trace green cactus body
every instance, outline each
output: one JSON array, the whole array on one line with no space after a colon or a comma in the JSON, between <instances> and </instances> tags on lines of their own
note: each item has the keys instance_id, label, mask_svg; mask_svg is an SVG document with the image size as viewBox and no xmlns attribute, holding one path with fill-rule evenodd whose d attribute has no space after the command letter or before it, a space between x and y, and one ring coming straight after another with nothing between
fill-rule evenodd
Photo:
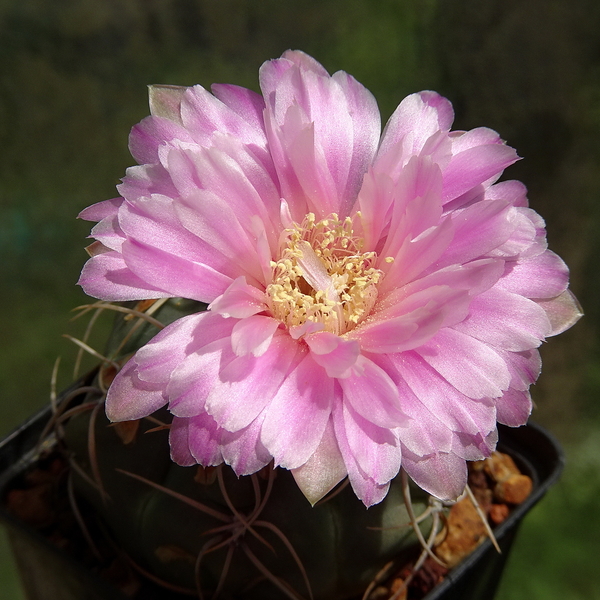
<instances>
[{"instance_id":1,"label":"green cactus body","mask_svg":"<svg viewBox=\"0 0 600 600\"><path fill-rule=\"evenodd\" d=\"M101 409L82 413L71 418L65 429L65 442L73 458L89 477L74 472L75 488L99 513L113 540L137 565L169 584L190 590L201 588L203 596L209 598L218 589L220 598L275 600L283 597L339 600L360 596L377 572L390 560L417 544L404 501L400 479L394 480L384 501L367 510L348 487L312 507L298 488L289 470L267 467L257 474L238 478L229 466L210 468L178 466L170 460L167 429L156 430L156 423L143 418L133 439L125 443L116 428L109 423ZM169 301L154 316L166 322L198 308L196 303ZM130 332L136 321L124 321L120 316L110 343L113 352ZM127 354L146 341L152 328L145 325L137 328L124 350ZM413 509L417 515L426 509L429 496L423 492L413 490ZM94 419L93 427L95 458L91 461L89 450L90 417ZM169 415L165 409L154 416L168 424ZM431 525L426 519L420 526L425 530Z\"/></svg>"}]
</instances>

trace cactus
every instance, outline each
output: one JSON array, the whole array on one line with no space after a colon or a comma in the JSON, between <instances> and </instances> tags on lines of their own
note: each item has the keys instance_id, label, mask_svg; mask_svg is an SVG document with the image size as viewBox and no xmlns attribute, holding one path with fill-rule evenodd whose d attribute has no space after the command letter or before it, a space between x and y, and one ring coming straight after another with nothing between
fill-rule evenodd
<instances>
[{"instance_id":1,"label":"cactus","mask_svg":"<svg viewBox=\"0 0 600 600\"><path fill-rule=\"evenodd\" d=\"M344 483L312 508L287 470L267 467L255 474L238 478L229 467L181 467L170 461L168 435L169 414L165 409L142 421L110 425L103 412L104 391L121 363L156 332L154 319L166 324L181 316L205 308L199 303L178 299L152 304L147 314L140 312L149 302L118 314L106 353L106 358L96 378L97 391L88 391L82 408L73 408L62 435L73 464L73 480L78 497L86 499L99 514L111 539L141 571L172 589L195 593L201 598L277 599L282 597L333 600L360 597L379 570L390 560L414 549L418 541L410 521L427 508L429 496L416 488L410 511L405 504L405 492L400 476L394 480L385 501L368 509ZM420 524L424 531L431 527L430 518ZM106 303L98 303L99 311L108 308Z\"/></svg>"}]
</instances>

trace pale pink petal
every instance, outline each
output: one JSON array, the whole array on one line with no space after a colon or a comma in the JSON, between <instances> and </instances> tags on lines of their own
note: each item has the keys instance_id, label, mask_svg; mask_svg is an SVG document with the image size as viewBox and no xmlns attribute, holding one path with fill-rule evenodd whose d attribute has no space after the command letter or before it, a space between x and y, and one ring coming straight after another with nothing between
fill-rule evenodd
<instances>
[{"instance_id":1,"label":"pale pink petal","mask_svg":"<svg viewBox=\"0 0 600 600\"><path fill-rule=\"evenodd\" d=\"M452 453L463 459L471 461L475 461L484 459L490 456L495 449L498 441L498 431L495 429L486 435L479 433L474 435L461 432L453 432L453 438Z\"/></svg>"},{"instance_id":2,"label":"pale pink petal","mask_svg":"<svg viewBox=\"0 0 600 600\"><path fill-rule=\"evenodd\" d=\"M380 261L379 266L385 273L385 277L379 287L379 291L383 294L412 281L420 276L423 276L432 265L442 267L440 260L455 236L454 223L449 219L445 219L439 226L431 228L415 239L406 238L393 260L390 265Z\"/></svg>"},{"instance_id":3,"label":"pale pink petal","mask_svg":"<svg viewBox=\"0 0 600 600\"><path fill-rule=\"evenodd\" d=\"M465 460L452 453L437 453L432 456L420 457L406 450L403 454L403 467L416 484L427 492L444 501L454 501L462 494L467 483L467 469Z\"/></svg>"},{"instance_id":4,"label":"pale pink petal","mask_svg":"<svg viewBox=\"0 0 600 600\"><path fill-rule=\"evenodd\" d=\"M265 106L263 98L257 93L248 89L236 85L226 84L213 84L210 89L216 98L217 98L242 118L242 120L251 125L256 130L264 129L263 113Z\"/></svg>"},{"instance_id":5,"label":"pale pink petal","mask_svg":"<svg viewBox=\"0 0 600 600\"><path fill-rule=\"evenodd\" d=\"M292 60L286 58L263 65L261 72L261 84L269 115L266 124L270 140L277 138L279 147L284 151L274 156L286 200L290 201L300 186L307 201L319 216L325 216L332 212L348 215L362 182L362 177L377 148L380 128L378 107L370 92L348 75L340 72L331 77L312 59L307 62L313 66L306 69L307 57L289 55Z\"/></svg>"},{"instance_id":6,"label":"pale pink petal","mask_svg":"<svg viewBox=\"0 0 600 600\"><path fill-rule=\"evenodd\" d=\"M538 256L528 260L519 261L515 263L507 263L507 271L498 284L501 289L530 298L539 299L547 299L556 297L564 292L568 284L568 269L563 260L552 251L548 250Z\"/></svg>"},{"instance_id":7,"label":"pale pink petal","mask_svg":"<svg viewBox=\"0 0 600 600\"><path fill-rule=\"evenodd\" d=\"M220 429L212 417L206 413L202 413L189 419L188 420L188 437L189 449L196 462L204 466L217 466L223 462L220 446Z\"/></svg>"},{"instance_id":8,"label":"pale pink petal","mask_svg":"<svg viewBox=\"0 0 600 600\"><path fill-rule=\"evenodd\" d=\"M328 73L324 67L314 58L302 51L298 50L287 50L282 55L281 61L289 61L304 70L313 72L318 75L324 76L328 76ZM277 60L269 62L274 63L278 62Z\"/></svg>"},{"instance_id":9,"label":"pale pink petal","mask_svg":"<svg viewBox=\"0 0 600 600\"><path fill-rule=\"evenodd\" d=\"M237 139L219 134L214 134L213 147L184 151L191 160L183 163L182 168L190 169L186 177L192 178L199 188L209 190L226 204L231 217L236 219L245 230L249 231L248 225L253 217L258 216L264 223L269 237L274 244L278 242L276 229L278 226L277 211L280 205L280 193L273 166L268 156L258 159L255 148L242 145ZM173 158L177 158L177 152L173 151Z\"/></svg>"},{"instance_id":10,"label":"pale pink petal","mask_svg":"<svg viewBox=\"0 0 600 600\"><path fill-rule=\"evenodd\" d=\"M180 318L163 329L146 344L138 350L133 359L137 366L137 375L144 381L155 383L167 383L175 369L191 354L207 344L208 340L213 341L230 335L233 324L218 316L205 311Z\"/></svg>"},{"instance_id":11,"label":"pale pink petal","mask_svg":"<svg viewBox=\"0 0 600 600\"><path fill-rule=\"evenodd\" d=\"M503 396L495 400L498 422L513 427L521 426L526 423L531 413L532 407L532 403L531 396L528 390L519 391L511 388L504 393Z\"/></svg>"},{"instance_id":12,"label":"pale pink petal","mask_svg":"<svg viewBox=\"0 0 600 600\"><path fill-rule=\"evenodd\" d=\"M326 375L325 371L315 363L309 352L288 375L273 398L266 413L261 434L261 441L275 459L275 464L288 469L293 469L301 466L312 456L321 440L328 422L332 404L334 380Z\"/></svg>"},{"instance_id":13,"label":"pale pink petal","mask_svg":"<svg viewBox=\"0 0 600 600\"><path fill-rule=\"evenodd\" d=\"M483 259L472 261L464 265L452 265L432 272L422 277L400 287L392 289L388 294L381 295L372 313L379 320L383 320L409 313L420 306L424 306L441 295L441 302L446 302L453 291L466 291L470 297L479 295L489 289L498 281L504 270L504 262L494 259Z\"/></svg>"},{"instance_id":14,"label":"pale pink petal","mask_svg":"<svg viewBox=\"0 0 600 600\"><path fill-rule=\"evenodd\" d=\"M171 120L160 116L148 116L132 128L129 139L129 149L132 155L139 164L150 164L160 162L158 149L164 144L168 143L173 140L189 142L193 142L193 138L182 125Z\"/></svg>"},{"instance_id":15,"label":"pale pink petal","mask_svg":"<svg viewBox=\"0 0 600 600\"><path fill-rule=\"evenodd\" d=\"M536 212L531 209L524 207L518 207L519 213L527 218L531 224L535 229L535 237L529 247L520 252L519 259L530 259L543 253L548 249L548 245L546 237L545 222Z\"/></svg>"},{"instance_id":16,"label":"pale pink petal","mask_svg":"<svg viewBox=\"0 0 600 600\"><path fill-rule=\"evenodd\" d=\"M497 349L498 354L503 358L509 370L511 376L510 387L521 391L526 391L536 381L540 374L541 370L541 359L539 351L535 349L521 352L511 352Z\"/></svg>"},{"instance_id":17,"label":"pale pink petal","mask_svg":"<svg viewBox=\"0 0 600 600\"><path fill-rule=\"evenodd\" d=\"M230 432L223 430L221 434L221 451L225 462L232 467L238 476L247 475L254 473L269 464L272 460L272 456L266 449L260 440L260 436L264 414L264 412L246 427L240 430L234 432Z\"/></svg>"},{"instance_id":18,"label":"pale pink petal","mask_svg":"<svg viewBox=\"0 0 600 600\"><path fill-rule=\"evenodd\" d=\"M149 415L168 403L164 393L164 385L152 383L140 380L136 372L136 364L134 360L130 360L119 372L113 381L107 394L106 403L106 414L110 421L121 421L136 420Z\"/></svg>"},{"instance_id":19,"label":"pale pink petal","mask_svg":"<svg viewBox=\"0 0 600 600\"><path fill-rule=\"evenodd\" d=\"M486 434L495 428L496 418L494 402L488 396L475 400L467 396L448 383L443 377L414 353L403 353L401 362L395 361L400 374L412 391L424 406L450 429L476 435L481 432Z\"/></svg>"},{"instance_id":20,"label":"pale pink petal","mask_svg":"<svg viewBox=\"0 0 600 600\"><path fill-rule=\"evenodd\" d=\"M292 471L295 481L302 492L313 506L338 484L347 474L347 470L335 436L332 419L330 418L318 446L307 462Z\"/></svg>"},{"instance_id":21,"label":"pale pink petal","mask_svg":"<svg viewBox=\"0 0 600 600\"><path fill-rule=\"evenodd\" d=\"M456 330L488 343L494 346L517 352L530 349L539 346L546 336L551 335L551 324L544 310L533 301L518 295L496 289L492 289L474 298L470 306L470 314L465 320L453 326Z\"/></svg>"},{"instance_id":22,"label":"pale pink petal","mask_svg":"<svg viewBox=\"0 0 600 600\"><path fill-rule=\"evenodd\" d=\"M402 411L397 387L387 373L380 367L364 356L360 356L350 376L339 380L344 394L344 402L350 403L356 412L372 423L381 427L394 427L400 425L406 420L406 416Z\"/></svg>"},{"instance_id":23,"label":"pale pink petal","mask_svg":"<svg viewBox=\"0 0 600 600\"><path fill-rule=\"evenodd\" d=\"M390 229L385 245L381 251L381 255L396 257L406 239L413 240L431 227L439 224L442 213L440 197L442 186L441 172L438 165L434 163L427 157L413 157L402 170L394 192L394 200L389 227Z\"/></svg>"},{"instance_id":24,"label":"pale pink petal","mask_svg":"<svg viewBox=\"0 0 600 600\"><path fill-rule=\"evenodd\" d=\"M277 392L298 352L298 343L286 334L282 333L274 336L268 350L260 358L249 355L237 357L221 370L206 401L207 412L212 415L222 428L233 432L248 426L271 401Z\"/></svg>"},{"instance_id":25,"label":"pale pink petal","mask_svg":"<svg viewBox=\"0 0 600 600\"><path fill-rule=\"evenodd\" d=\"M364 247L370 249L376 249L389 218L388 212L393 204L396 190L394 180L386 173L379 173L369 169L366 173L357 200L356 207L360 212L360 220L358 221L364 241ZM355 220L355 228L358 225Z\"/></svg>"},{"instance_id":26,"label":"pale pink petal","mask_svg":"<svg viewBox=\"0 0 600 600\"><path fill-rule=\"evenodd\" d=\"M508 181L502 181L491 186L486 190L485 195L486 199L497 200L504 200L509 201L512 206L519 207L528 207L527 192L527 188L522 182L514 180L510 180ZM535 213L540 221L541 219L543 225L543 220Z\"/></svg>"},{"instance_id":27,"label":"pale pink petal","mask_svg":"<svg viewBox=\"0 0 600 600\"><path fill-rule=\"evenodd\" d=\"M499 256L505 258L528 258L539 255L546 250L547 246L545 238L545 231L536 218L537 214L529 208L517 207L512 213L512 220L517 225L508 240L489 253L492 256Z\"/></svg>"},{"instance_id":28,"label":"pale pink petal","mask_svg":"<svg viewBox=\"0 0 600 600\"><path fill-rule=\"evenodd\" d=\"M121 195L130 202L134 202L154 194L163 195L172 198L178 197L178 192L173 182L171 175L162 164L146 164L131 167L126 170L126 175L123 179L121 184L117 185L117 189Z\"/></svg>"},{"instance_id":29,"label":"pale pink petal","mask_svg":"<svg viewBox=\"0 0 600 600\"><path fill-rule=\"evenodd\" d=\"M247 284L244 277L237 277L226 290L209 305L210 310L225 317L231 317L243 319L264 311L266 308L266 298L265 294L255 287Z\"/></svg>"},{"instance_id":30,"label":"pale pink petal","mask_svg":"<svg viewBox=\"0 0 600 600\"><path fill-rule=\"evenodd\" d=\"M197 85L187 89L181 103L181 116L184 127L190 132L196 142L203 145L210 145L211 138L215 131L230 134L246 144L255 144L260 147L266 145L264 130L256 120L250 121L245 120L237 111L233 110L201 86Z\"/></svg>"},{"instance_id":31,"label":"pale pink petal","mask_svg":"<svg viewBox=\"0 0 600 600\"><path fill-rule=\"evenodd\" d=\"M432 338L442 326L452 324L465 318L469 309L470 298L466 290L452 288L448 286L435 286L413 294L387 311L386 319L381 318L381 314L377 314L377 319L356 330L355 335L360 341L361 347L366 351L377 353L391 353L411 350L423 344ZM395 314L391 316L392 309Z\"/></svg>"},{"instance_id":32,"label":"pale pink petal","mask_svg":"<svg viewBox=\"0 0 600 600\"><path fill-rule=\"evenodd\" d=\"M212 268L228 276L238 275L239 270L232 267L230 260L212 246L200 239L183 226L179 219L172 199L164 195L153 194L137 201L135 204L124 202L119 211L118 220L122 235L146 245L154 247L187 260L208 265ZM122 242L120 248L122 250Z\"/></svg>"},{"instance_id":33,"label":"pale pink petal","mask_svg":"<svg viewBox=\"0 0 600 600\"><path fill-rule=\"evenodd\" d=\"M359 499L368 507L381 502L385 497L389 489L389 483L380 484L375 481L373 477L361 470L353 453L350 447L346 433L342 406L340 400L334 404L333 419L334 427L336 438L340 452L344 460L350 483L354 492Z\"/></svg>"},{"instance_id":34,"label":"pale pink petal","mask_svg":"<svg viewBox=\"0 0 600 600\"><path fill-rule=\"evenodd\" d=\"M155 296L140 296L140 298L147 297L163 297L167 295L174 297L182 297L203 302L210 302L224 292L231 282L231 278L204 264L198 263L141 243L135 240L128 240L123 245L123 257L128 269L142 281L150 281L159 286L168 293Z\"/></svg>"},{"instance_id":35,"label":"pale pink petal","mask_svg":"<svg viewBox=\"0 0 600 600\"><path fill-rule=\"evenodd\" d=\"M409 386L402 375L402 366L404 362L405 352L391 355L377 355L374 360L392 379L398 389L401 410L408 417L395 430L398 438L402 444L415 453L421 455L433 454L437 451L447 452L451 450L452 438L451 429L439 419L438 415L425 406Z\"/></svg>"},{"instance_id":36,"label":"pale pink petal","mask_svg":"<svg viewBox=\"0 0 600 600\"><path fill-rule=\"evenodd\" d=\"M510 375L506 364L498 354L486 344L450 328L445 328L424 345L414 351L418 354L453 386L460 392L473 399L491 398L500 396L508 387L510 380Z\"/></svg>"},{"instance_id":37,"label":"pale pink petal","mask_svg":"<svg viewBox=\"0 0 600 600\"><path fill-rule=\"evenodd\" d=\"M349 375L349 371L359 357L360 351L359 343L355 340L346 340L329 332L321 331L322 332L311 333L303 338L311 350L313 360L322 367L324 368L329 377L345 377Z\"/></svg>"},{"instance_id":38,"label":"pale pink petal","mask_svg":"<svg viewBox=\"0 0 600 600\"><path fill-rule=\"evenodd\" d=\"M111 217L117 214L119 208L123 202L123 198L115 198L103 201L94 204L86 208L79 213L78 218L90 221L100 221L103 219Z\"/></svg>"},{"instance_id":39,"label":"pale pink petal","mask_svg":"<svg viewBox=\"0 0 600 600\"><path fill-rule=\"evenodd\" d=\"M107 217L98 222L92 229L89 237L93 238L102 244L104 248L116 251L121 253L122 244L127 239L120 225L118 215L116 214Z\"/></svg>"},{"instance_id":40,"label":"pale pink petal","mask_svg":"<svg viewBox=\"0 0 600 600\"><path fill-rule=\"evenodd\" d=\"M287 147L280 128L269 111L265 111L265 125L267 133L270 154L272 158L277 174L281 189L281 195L290 216L295 222L302 222L305 215L309 212L309 208L306 196L291 165Z\"/></svg>"},{"instance_id":41,"label":"pale pink petal","mask_svg":"<svg viewBox=\"0 0 600 600\"><path fill-rule=\"evenodd\" d=\"M492 143L471 148L454 155L443 173L444 181L444 190L442 196L444 202L450 201L478 185L498 175L506 168L518 160L517 152L509 146Z\"/></svg>"},{"instance_id":42,"label":"pale pink petal","mask_svg":"<svg viewBox=\"0 0 600 600\"><path fill-rule=\"evenodd\" d=\"M454 118L453 110L449 101L434 92L425 91L420 93L410 95L402 101L390 118L384 130L378 154L378 159L386 154L397 144L402 143L407 154L419 154L428 139L438 131L448 131Z\"/></svg>"},{"instance_id":43,"label":"pale pink petal","mask_svg":"<svg viewBox=\"0 0 600 600\"><path fill-rule=\"evenodd\" d=\"M376 100L371 93L352 77L345 72L337 71L332 78L341 88L348 104L349 114L353 117L352 122L353 132L352 141L354 146L352 156L347 167L346 187L340 193L341 198L347 200L342 202L339 211L340 216L345 216L349 214L355 199L362 184L364 174L372 160L378 147L381 129L380 116ZM334 146L330 151L338 151Z\"/></svg>"},{"instance_id":44,"label":"pale pink petal","mask_svg":"<svg viewBox=\"0 0 600 600\"><path fill-rule=\"evenodd\" d=\"M395 432L387 427L379 427L357 413L349 403L344 403L343 407L344 427L348 445L357 464L361 471L368 474L378 485L386 484L397 475L401 464L401 446L399 441L396 437Z\"/></svg>"},{"instance_id":45,"label":"pale pink petal","mask_svg":"<svg viewBox=\"0 0 600 600\"><path fill-rule=\"evenodd\" d=\"M394 430L403 447L421 456L432 454L439 451L451 451L453 431L447 426L416 397L410 388L405 385L406 391L401 391L401 403L402 409L410 418Z\"/></svg>"},{"instance_id":46,"label":"pale pink petal","mask_svg":"<svg viewBox=\"0 0 600 600\"><path fill-rule=\"evenodd\" d=\"M206 401L214 388L221 371L227 367L236 357L231 348L231 341L229 337L214 340L208 337L200 348L195 351L189 353L173 372L166 388L166 393L169 398L169 409L172 414L181 417L194 417L206 411Z\"/></svg>"},{"instance_id":47,"label":"pale pink petal","mask_svg":"<svg viewBox=\"0 0 600 600\"><path fill-rule=\"evenodd\" d=\"M237 322L232 331L231 337L232 349L236 355L241 356L248 354L252 354L258 357L263 355L268 349L274 334L280 324L278 320L265 316L251 316Z\"/></svg>"},{"instance_id":48,"label":"pale pink petal","mask_svg":"<svg viewBox=\"0 0 600 600\"><path fill-rule=\"evenodd\" d=\"M229 206L218 197L209 192L198 190L194 194L182 199L175 204L175 210L183 226L188 230L229 259L229 265L236 268L236 275L245 275L253 281L264 283L261 265L255 241L241 225Z\"/></svg>"},{"instance_id":49,"label":"pale pink petal","mask_svg":"<svg viewBox=\"0 0 600 600\"><path fill-rule=\"evenodd\" d=\"M279 131L280 138L289 163L288 169L279 171L280 180L284 177L291 180L289 187L298 180L301 190L310 211L321 217L340 211L340 199L336 188L336 184L328 167L324 149L319 146L316 137L314 123L307 121L308 117L302 115L298 106L291 106ZM289 175L286 170L292 171Z\"/></svg>"},{"instance_id":50,"label":"pale pink petal","mask_svg":"<svg viewBox=\"0 0 600 600\"><path fill-rule=\"evenodd\" d=\"M154 287L133 273L126 264L121 254L113 251L109 251L97 255L89 259L83 267L78 283L88 295L107 301L120 301L150 299L154 299L172 296L170 292Z\"/></svg>"},{"instance_id":51,"label":"pale pink petal","mask_svg":"<svg viewBox=\"0 0 600 600\"><path fill-rule=\"evenodd\" d=\"M497 132L491 129L484 127L479 127L469 131L461 132L454 132L451 134L452 148L452 154L458 154L469 149L490 144L495 144L502 145L503 142Z\"/></svg>"},{"instance_id":52,"label":"pale pink petal","mask_svg":"<svg viewBox=\"0 0 600 600\"><path fill-rule=\"evenodd\" d=\"M583 310L576 298L570 290L566 290L557 297L549 299L536 300L536 302L546 313L550 321L552 330L546 335L550 336L557 335L565 331L574 325L583 315Z\"/></svg>"},{"instance_id":53,"label":"pale pink petal","mask_svg":"<svg viewBox=\"0 0 600 600\"><path fill-rule=\"evenodd\" d=\"M191 454L189 446L189 438L188 434L189 426L189 419L174 417L169 430L169 435L170 455L172 460L180 466L191 466L197 463L196 459Z\"/></svg>"},{"instance_id":54,"label":"pale pink petal","mask_svg":"<svg viewBox=\"0 0 600 600\"><path fill-rule=\"evenodd\" d=\"M482 201L466 208L456 211L451 215L455 233L454 239L445 252L443 257L437 264L441 267L457 263L461 264L481 257L505 243L515 231L517 224L513 218L514 209L502 201Z\"/></svg>"}]
</instances>

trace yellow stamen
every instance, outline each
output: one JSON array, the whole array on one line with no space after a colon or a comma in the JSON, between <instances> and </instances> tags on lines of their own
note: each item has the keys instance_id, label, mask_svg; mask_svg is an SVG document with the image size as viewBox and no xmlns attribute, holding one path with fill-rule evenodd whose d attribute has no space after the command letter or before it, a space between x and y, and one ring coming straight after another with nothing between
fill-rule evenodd
<instances>
[{"instance_id":1,"label":"yellow stamen","mask_svg":"<svg viewBox=\"0 0 600 600\"><path fill-rule=\"evenodd\" d=\"M280 260L271 262L272 280L266 290L274 317L279 319L289 327L303 325L307 320L323 324L325 330L341 335L354 328L367 317L377 299L377 286L383 275L382 271L374 267L378 257L375 252L362 252L363 240L354 235L352 218L346 217L342 222L335 213L317 223L314 213L309 213L300 225L296 224L282 235Z\"/></svg>"}]
</instances>

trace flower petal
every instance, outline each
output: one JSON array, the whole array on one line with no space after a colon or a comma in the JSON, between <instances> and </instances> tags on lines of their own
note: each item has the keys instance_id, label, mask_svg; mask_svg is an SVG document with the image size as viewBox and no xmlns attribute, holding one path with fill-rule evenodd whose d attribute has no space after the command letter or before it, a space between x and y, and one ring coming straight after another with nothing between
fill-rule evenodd
<instances>
[{"instance_id":1,"label":"flower petal","mask_svg":"<svg viewBox=\"0 0 600 600\"><path fill-rule=\"evenodd\" d=\"M167 383L175 369L189 356L211 341L228 336L231 330L231 325L222 318L207 312L203 312L182 317L164 328L146 344L139 349L133 358L137 366L137 373L140 379L152 383Z\"/></svg>"},{"instance_id":2,"label":"flower petal","mask_svg":"<svg viewBox=\"0 0 600 600\"><path fill-rule=\"evenodd\" d=\"M264 417L264 412L254 420L254 421L244 428L234 432L223 430L221 434L221 452L226 463L232 467L238 476L247 475L254 473L264 467L272 461L272 456L266 449L260 439L262 424Z\"/></svg>"},{"instance_id":3,"label":"flower petal","mask_svg":"<svg viewBox=\"0 0 600 600\"><path fill-rule=\"evenodd\" d=\"M506 292L502 290L493 289L474 298L470 306L470 315L463 321L455 325L454 329L497 347L517 352L537 347L551 332L551 324L545 312L537 303L522 296Z\"/></svg>"},{"instance_id":4,"label":"flower petal","mask_svg":"<svg viewBox=\"0 0 600 600\"><path fill-rule=\"evenodd\" d=\"M257 357L262 356L268 349L274 334L280 324L278 320L265 316L252 316L241 320L236 323L232 331L231 341L233 350L236 355L241 356L248 354L252 354Z\"/></svg>"},{"instance_id":5,"label":"flower petal","mask_svg":"<svg viewBox=\"0 0 600 600\"><path fill-rule=\"evenodd\" d=\"M150 299L154 299L172 296L170 292L155 287L139 277L131 271L123 259L122 255L113 251L96 254L86 262L82 270L78 283L88 295L107 301L120 301Z\"/></svg>"},{"instance_id":6,"label":"flower petal","mask_svg":"<svg viewBox=\"0 0 600 600\"><path fill-rule=\"evenodd\" d=\"M332 77L313 59L299 53L288 53L281 59L263 64L260 75L261 87L266 100L266 126L280 180L284 197L295 204L301 197L320 218L334 212L343 216L348 215L361 185L363 175L376 150L380 134L379 112L374 98L362 85L345 73L337 73Z\"/></svg>"},{"instance_id":7,"label":"flower petal","mask_svg":"<svg viewBox=\"0 0 600 600\"><path fill-rule=\"evenodd\" d=\"M347 470L350 483L357 497L368 507L381 502L385 497L389 489L389 482L382 484L377 483L373 477L361 470L349 444L345 426L342 404L339 400L334 404L333 419L335 433L337 442Z\"/></svg>"},{"instance_id":8,"label":"flower petal","mask_svg":"<svg viewBox=\"0 0 600 600\"><path fill-rule=\"evenodd\" d=\"M486 344L450 328L445 328L439 332L428 342L414 351L418 354L453 386L460 392L473 399L493 398L499 396L508 388L510 377L506 364L496 352Z\"/></svg>"},{"instance_id":9,"label":"flower petal","mask_svg":"<svg viewBox=\"0 0 600 600\"><path fill-rule=\"evenodd\" d=\"M210 310L225 317L231 317L242 319L249 317L265 310L266 308L266 298L263 292L251 285L248 285L244 277L238 277L228 288L209 305Z\"/></svg>"},{"instance_id":10,"label":"flower petal","mask_svg":"<svg viewBox=\"0 0 600 600\"><path fill-rule=\"evenodd\" d=\"M188 433L189 449L196 462L204 466L217 466L223 462L220 446L220 429L212 417L206 413L202 413L189 419L188 420Z\"/></svg>"},{"instance_id":11,"label":"flower petal","mask_svg":"<svg viewBox=\"0 0 600 600\"><path fill-rule=\"evenodd\" d=\"M531 396L528 390L522 391L510 388L499 398L495 399L498 422L513 427L525 425L532 411L532 403Z\"/></svg>"},{"instance_id":12,"label":"flower petal","mask_svg":"<svg viewBox=\"0 0 600 600\"><path fill-rule=\"evenodd\" d=\"M205 412L206 401L214 387L214 382L218 379L220 371L232 362L235 358L231 346L231 342L229 336L203 344L200 349L189 353L173 372L166 388L166 393L169 398L169 409L172 414L181 417L193 417Z\"/></svg>"},{"instance_id":13,"label":"flower petal","mask_svg":"<svg viewBox=\"0 0 600 600\"><path fill-rule=\"evenodd\" d=\"M164 385L151 383L141 380L137 375L137 366L134 360L130 360L119 372L113 381L108 391L106 401L106 414L110 421L121 421L136 420L149 415L166 404L167 400L163 392Z\"/></svg>"},{"instance_id":14,"label":"flower petal","mask_svg":"<svg viewBox=\"0 0 600 600\"><path fill-rule=\"evenodd\" d=\"M206 409L224 429L233 432L248 426L272 400L282 383L298 351L298 344L287 335L282 333L274 336L268 350L261 357L256 357L251 354L237 357L219 371L218 378L213 383L213 388L206 401Z\"/></svg>"},{"instance_id":15,"label":"flower petal","mask_svg":"<svg viewBox=\"0 0 600 600\"><path fill-rule=\"evenodd\" d=\"M425 407L451 430L475 435L479 433L487 434L495 428L496 418L494 403L490 398L484 396L480 399L475 400L458 391L425 362L419 358L416 353L403 353L401 362L396 360L397 367L401 375L415 395Z\"/></svg>"},{"instance_id":16,"label":"flower petal","mask_svg":"<svg viewBox=\"0 0 600 600\"><path fill-rule=\"evenodd\" d=\"M340 337L329 332L321 331L322 332L311 333L303 338L311 350L313 360L322 367L324 368L329 377L347 377L351 368L356 362L360 353L360 348L359 343L355 340L347 340Z\"/></svg>"},{"instance_id":17,"label":"flower petal","mask_svg":"<svg viewBox=\"0 0 600 600\"><path fill-rule=\"evenodd\" d=\"M575 324L583 315L583 310L576 298L570 290L566 290L557 297L549 299L536 300L537 304L546 312L551 324L551 332L546 335L550 336L557 335L564 332Z\"/></svg>"},{"instance_id":18,"label":"flower petal","mask_svg":"<svg viewBox=\"0 0 600 600\"><path fill-rule=\"evenodd\" d=\"M333 394L334 381L313 360L311 354L306 354L288 375L273 398L266 413L261 435L261 441L275 459L275 464L290 469L300 467L313 455L322 438L329 419Z\"/></svg>"},{"instance_id":19,"label":"flower petal","mask_svg":"<svg viewBox=\"0 0 600 600\"><path fill-rule=\"evenodd\" d=\"M387 373L372 361L361 354L358 358L350 376L339 380L344 394L344 403L348 402L358 414L372 423L381 427L394 427L403 423L407 418L400 408L400 400L397 387Z\"/></svg>"},{"instance_id":20,"label":"flower petal","mask_svg":"<svg viewBox=\"0 0 600 600\"><path fill-rule=\"evenodd\" d=\"M180 466L191 466L198 463L191 453L189 446L189 419L173 417L169 431L169 435L170 455L172 460Z\"/></svg>"},{"instance_id":21,"label":"flower petal","mask_svg":"<svg viewBox=\"0 0 600 600\"><path fill-rule=\"evenodd\" d=\"M397 144L403 143L406 154L419 154L428 139L438 131L448 131L454 118L453 108L450 102L435 92L425 91L415 94L411 94L402 101L390 118L384 130L377 158L384 156Z\"/></svg>"},{"instance_id":22,"label":"flower petal","mask_svg":"<svg viewBox=\"0 0 600 600\"><path fill-rule=\"evenodd\" d=\"M453 155L448 166L444 171L444 189L442 197L444 202L448 202L458 197L474 187L500 175L503 170L518 160L517 152L512 148L503 144L493 143L470 148Z\"/></svg>"},{"instance_id":23,"label":"flower petal","mask_svg":"<svg viewBox=\"0 0 600 600\"><path fill-rule=\"evenodd\" d=\"M302 492L313 506L338 484L348 474L335 435L332 421L330 417L318 447L305 464L292 470L295 481Z\"/></svg>"},{"instance_id":24,"label":"flower petal","mask_svg":"<svg viewBox=\"0 0 600 600\"><path fill-rule=\"evenodd\" d=\"M498 286L507 291L530 298L539 299L547 299L559 296L567 288L569 271L563 260L551 251L547 250L543 253L528 260L519 261L508 265L507 272L499 282Z\"/></svg>"},{"instance_id":25,"label":"flower petal","mask_svg":"<svg viewBox=\"0 0 600 600\"><path fill-rule=\"evenodd\" d=\"M187 89L181 101L181 119L186 130L191 133L196 142L206 146L210 145L214 132L220 132L227 133L247 144L255 144L260 147L266 145L264 130L256 119L249 121L245 119L239 113L228 106L201 86L197 85Z\"/></svg>"},{"instance_id":26,"label":"flower petal","mask_svg":"<svg viewBox=\"0 0 600 600\"><path fill-rule=\"evenodd\" d=\"M120 206L124 202L123 198L113 198L113 199L102 201L94 204L81 211L77 217L81 219L91 221L100 221L106 218L109 218L116 215Z\"/></svg>"},{"instance_id":27,"label":"flower petal","mask_svg":"<svg viewBox=\"0 0 600 600\"><path fill-rule=\"evenodd\" d=\"M403 457L403 466L407 473L419 487L436 497L444 501L454 501L462 494L467 483L467 469L465 460L452 453L437 453L432 456L422 457L413 454L405 450Z\"/></svg>"}]
</instances>

